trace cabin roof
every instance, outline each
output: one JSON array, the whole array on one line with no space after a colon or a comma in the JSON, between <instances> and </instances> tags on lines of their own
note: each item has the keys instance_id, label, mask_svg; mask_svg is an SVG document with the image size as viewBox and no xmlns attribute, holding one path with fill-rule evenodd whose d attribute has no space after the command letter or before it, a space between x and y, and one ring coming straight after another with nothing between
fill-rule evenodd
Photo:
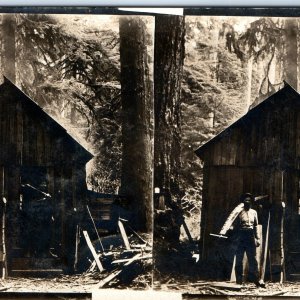
<instances>
[{"instance_id":1,"label":"cabin roof","mask_svg":"<svg viewBox=\"0 0 300 300\"><path fill-rule=\"evenodd\" d=\"M67 144L74 146L75 151L80 153L80 157L85 161L85 163L92 159L93 155L72 137L67 131L64 127L63 127L56 121L47 113L33 100L16 86L13 82L10 81L7 77L3 76L5 81L0 85L0 93L7 90L9 91L13 91L20 100L23 101L30 110L34 112L34 114L44 121L47 125L47 129L55 133L58 137L62 137Z\"/></svg>"},{"instance_id":2,"label":"cabin roof","mask_svg":"<svg viewBox=\"0 0 300 300\"><path fill-rule=\"evenodd\" d=\"M255 119L255 121L259 120L263 120L264 111L271 108L271 107L278 106L284 101L298 101L300 105L300 96L298 92L291 87L288 83L284 82L285 86L275 93L264 100L259 104L253 108L249 110L246 114L211 139L197 149L195 153L198 157L203 158L203 154L210 149L210 147L217 143L231 134L232 130L239 127L244 126L250 126L252 121Z\"/></svg>"}]
</instances>

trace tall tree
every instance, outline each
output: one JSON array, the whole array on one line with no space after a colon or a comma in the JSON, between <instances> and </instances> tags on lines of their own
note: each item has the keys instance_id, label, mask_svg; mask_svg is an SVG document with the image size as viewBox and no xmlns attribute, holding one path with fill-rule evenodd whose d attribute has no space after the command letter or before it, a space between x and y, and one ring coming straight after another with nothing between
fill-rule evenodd
<instances>
[{"instance_id":1,"label":"tall tree","mask_svg":"<svg viewBox=\"0 0 300 300\"><path fill-rule=\"evenodd\" d=\"M298 57L297 44L298 24L298 20L295 18L287 18L285 21L284 27L285 35L285 44L284 67L284 71L285 79L293 88L297 89L298 81L297 71L298 67L297 59Z\"/></svg>"},{"instance_id":2,"label":"tall tree","mask_svg":"<svg viewBox=\"0 0 300 300\"><path fill-rule=\"evenodd\" d=\"M119 185L120 181L121 147L121 136L120 115L121 107L119 73L119 42L118 23L113 20L108 28L102 28L96 23L92 29L84 24L88 18L84 16L79 18L37 14L30 15L20 14L18 18L17 39L17 72L22 89L33 98L52 116L64 124L73 124L67 129L83 144L93 150L96 154L88 173L88 183L91 188L99 192L114 193Z\"/></svg>"},{"instance_id":3,"label":"tall tree","mask_svg":"<svg viewBox=\"0 0 300 300\"><path fill-rule=\"evenodd\" d=\"M16 65L15 67L16 59L16 43L15 39L16 29L16 19L15 14L3 14L2 19L2 58L1 56L2 70L3 74L13 82L16 82Z\"/></svg>"},{"instance_id":4,"label":"tall tree","mask_svg":"<svg viewBox=\"0 0 300 300\"><path fill-rule=\"evenodd\" d=\"M155 43L154 66L154 85L155 87L154 94L155 128L154 165L154 185L157 187L170 190L172 196L179 196L180 191L179 176L181 165L181 105L180 101L181 89L181 84L183 69L184 53L185 31L185 21L184 17L178 16L155 16Z\"/></svg>"},{"instance_id":5,"label":"tall tree","mask_svg":"<svg viewBox=\"0 0 300 300\"><path fill-rule=\"evenodd\" d=\"M123 117L122 126L122 144L123 142L122 157L121 186L120 193L130 198L132 210L134 212L135 220L134 224L137 229L152 232L153 202L153 141L152 137L153 133L152 123L153 101L153 87L148 65L147 44L147 33L146 26L141 18L133 17L122 17L119 24L120 34L121 87L121 96Z\"/></svg>"}]
</instances>

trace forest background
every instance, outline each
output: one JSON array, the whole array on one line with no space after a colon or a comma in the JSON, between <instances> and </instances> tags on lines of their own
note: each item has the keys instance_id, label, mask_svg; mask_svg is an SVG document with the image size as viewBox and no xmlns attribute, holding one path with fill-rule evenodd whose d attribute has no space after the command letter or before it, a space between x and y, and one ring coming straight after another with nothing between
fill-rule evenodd
<instances>
[{"instance_id":1,"label":"forest background","mask_svg":"<svg viewBox=\"0 0 300 300\"><path fill-rule=\"evenodd\" d=\"M8 57L14 53L1 51L1 66L11 63L10 69L14 71L8 76L49 114L67 129L69 133L96 156L89 165L87 181L89 188L97 192L117 194L121 185L122 153L122 113L121 92L119 16L107 16L19 14L13 15L1 15L1 44L2 48L9 44L15 50L15 58ZM196 149L228 126L257 104L280 88L285 80L296 89L299 88L299 33L299 19L288 18L187 16L184 23L185 29L184 58L179 112L180 120L180 167L177 180L181 191L181 202L187 222L195 239L199 237L199 223L201 210L202 164L194 153ZM152 38L154 29L150 20L143 20L147 26L147 43L149 60L151 64Z\"/></svg>"}]
</instances>

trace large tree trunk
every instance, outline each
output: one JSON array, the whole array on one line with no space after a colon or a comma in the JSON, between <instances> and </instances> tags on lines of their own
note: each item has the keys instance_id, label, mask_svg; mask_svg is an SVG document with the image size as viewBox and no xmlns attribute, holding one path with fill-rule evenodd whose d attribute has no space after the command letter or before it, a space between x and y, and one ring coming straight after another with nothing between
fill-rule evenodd
<instances>
[{"instance_id":1,"label":"large tree trunk","mask_svg":"<svg viewBox=\"0 0 300 300\"><path fill-rule=\"evenodd\" d=\"M16 68L15 64L16 60L16 49L15 45L16 45L15 39L16 27L16 19L14 14L4 14L2 17L2 55L1 59L3 76L4 75L10 80L15 83L16 81Z\"/></svg>"},{"instance_id":2,"label":"large tree trunk","mask_svg":"<svg viewBox=\"0 0 300 300\"><path fill-rule=\"evenodd\" d=\"M140 18L122 17L120 20L120 44L122 103L123 118L122 131L123 150L122 157L121 185L120 194L125 195L131 199L132 210L135 215L135 220L134 224L137 229L152 232L153 206L153 114L153 84L149 71L146 39L147 35L145 23Z\"/></svg>"},{"instance_id":3,"label":"large tree trunk","mask_svg":"<svg viewBox=\"0 0 300 300\"><path fill-rule=\"evenodd\" d=\"M181 82L183 70L184 49L185 22L184 17L178 16L155 16L155 43L154 66L154 84L155 88L154 93L155 129L154 162L154 185L162 190L166 189L169 190L172 196L178 197L180 193L179 174L181 166L181 111L180 106L181 86Z\"/></svg>"},{"instance_id":4,"label":"large tree trunk","mask_svg":"<svg viewBox=\"0 0 300 300\"><path fill-rule=\"evenodd\" d=\"M285 21L285 49L286 47L284 62L284 70L285 78L284 78L288 84L290 84L293 88L297 89L298 76L297 75L297 64L298 66L297 59L298 56L297 51L297 34L298 30L297 19L293 18L287 18Z\"/></svg>"},{"instance_id":5,"label":"large tree trunk","mask_svg":"<svg viewBox=\"0 0 300 300\"><path fill-rule=\"evenodd\" d=\"M246 107L245 112L247 113L249 109L252 102L252 83L252 79L253 61L253 57L250 57L247 62L247 80L248 78L247 86L246 103Z\"/></svg>"}]
</instances>

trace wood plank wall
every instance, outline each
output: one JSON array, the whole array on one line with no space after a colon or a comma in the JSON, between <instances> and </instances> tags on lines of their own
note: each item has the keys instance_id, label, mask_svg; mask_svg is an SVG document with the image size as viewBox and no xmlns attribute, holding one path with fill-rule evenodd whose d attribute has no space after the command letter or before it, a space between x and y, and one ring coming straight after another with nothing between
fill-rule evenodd
<instances>
[{"instance_id":1,"label":"wood plank wall","mask_svg":"<svg viewBox=\"0 0 300 300\"><path fill-rule=\"evenodd\" d=\"M7 237L9 249L16 247L20 238L19 209L21 167L44 167L47 169L48 191L52 196L53 205L57 209L56 216L56 221L57 229L53 234L52 238L59 240L64 248L68 228L67 227L65 214L69 210L73 210L74 207L79 206L84 207L86 200L85 163L85 159L82 155L81 148L68 137L61 128L55 128L55 124L46 120L44 116L42 117L34 106L27 105L26 101L19 95L15 98L9 89L1 92L0 99L0 167L5 169L5 176L4 181L5 191L0 183L0 193L1 197L5 195L8 202L7 206L8 210L7 217ZM0 182L2 179L2 175L0 171ZM0 257L2 252L2 247L0 247Z\"/></svg>"}]
</instances>

